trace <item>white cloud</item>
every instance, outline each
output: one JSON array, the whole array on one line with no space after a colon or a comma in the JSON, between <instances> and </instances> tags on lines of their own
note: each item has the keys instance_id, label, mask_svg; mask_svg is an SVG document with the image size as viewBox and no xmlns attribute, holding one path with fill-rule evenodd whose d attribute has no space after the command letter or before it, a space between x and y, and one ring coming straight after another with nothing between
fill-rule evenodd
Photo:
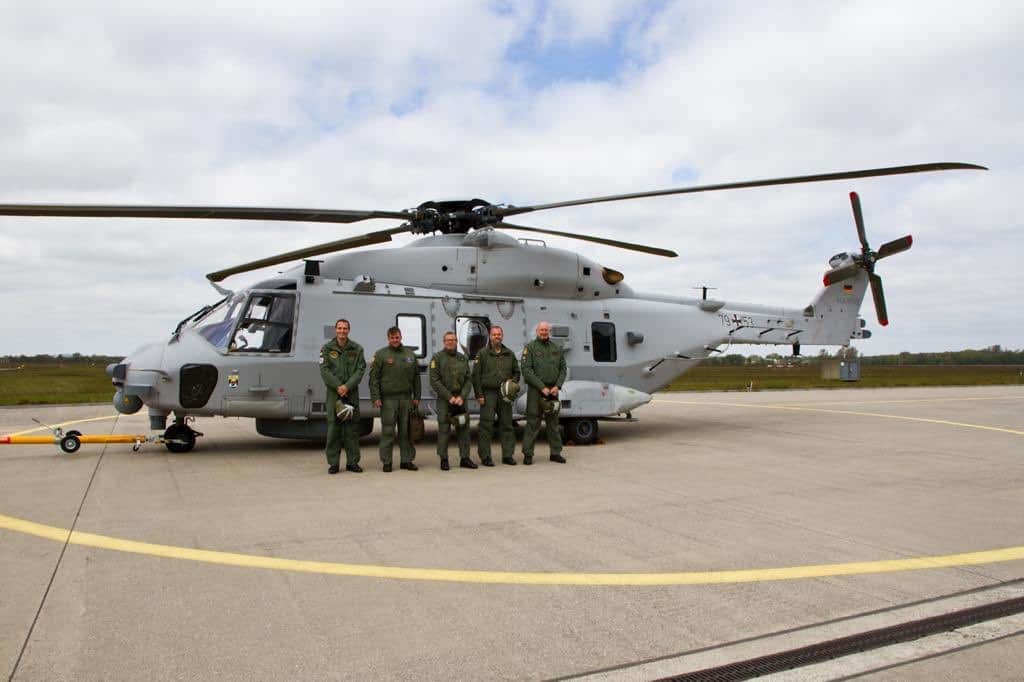
<instances>
[{"instance_id":1,"label":"white cloud","mask_svg":"<svg viewBox=\"0 0 1024 682\"><path fill-rule=\"evenodd\" d=\"M681 185L927 161L965 160L993 166L991 173L954 173L656 199L530 214L520 222L674 248L682 258L671 261L551 237L548 244L567 246L623 271L636 289L684 292L706 282L730 299L801 306L815 294L827 256L857 244L846 193L860 190L873 246L912 231L915 249L881 263L893 324L861 347L867 353L984 345L1024 346L1009 254L1022 250L1021 221L1012 199L1024 176L1022 98L1015 66L1023 61L1024 12L1014 3L931 4L926 13L915 3L599 3L565 2L489 5L477 3L393 4L385 11L323 3L218 5L22 4L0 28L0 88L8 94L0 111L0 201L214 204L400 209L428 199L476 196L522 204ZM233 264L383 226L379 221L350 226L4 218L0 220L0 283L7 319L18 319L19 334L0 335L0 352L122 352L167 333L176 321L213 297L201 275ZM545 62L546 50L592 49L620 35L623 62L611 78L552 78L544 87L530 87L521 59L525 50L533 69L558 68ZM53 320L78 315L72 339L53 334Z\"/></svg>"}]
</instances>

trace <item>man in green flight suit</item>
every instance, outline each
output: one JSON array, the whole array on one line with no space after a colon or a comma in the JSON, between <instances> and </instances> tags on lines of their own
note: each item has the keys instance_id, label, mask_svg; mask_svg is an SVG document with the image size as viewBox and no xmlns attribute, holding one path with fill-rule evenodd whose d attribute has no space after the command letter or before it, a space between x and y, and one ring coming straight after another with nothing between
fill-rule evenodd
<instances>
[{"instance_id":1,"label":"man in green flight suit","mask_svg":"<svg viewBox=\"0 0 1024 682\"><path fill-rule=\"evenodd\" d=\"M435 403L438 422L437 451L440 461L441 470L446 471L450 469L448 458L449 416L457 412L460 418L455 425L460 457L460 466L464 468L476 469L477 465L470 460L469 450L470 446L469 423L465 403L469 396L471 386L469 361L467 357L457 351L457 338L454 332L448 331L443 336L443 350L437 352L431 359L429 373L430 384L437 398Z\"/></svg>"},{"instance_id":2,"label":"man in green flight suit","mask_svg":"<svg viewBox=\"0 0 1024 682\"><path fill-rule=\"evenodd\" d=\"M502 463L514 466L515 435L513 424L513 404L503 399L500 392L501 385L508 380L518 382L520 378L519 364L513 352L503 344L503 329L498 326L491 326L489 335L490 343L478 353L473 369L473 381L474 391L480 406L480 417L478 437L478 453L482 463L486 466L493 466L491 455L491 446L496 412L498 417L500 438L502 451Z\"/></svg>"},{"instance_id":3,"label":"man in green flight suit","mask_svg":"<svg viewBox=\"0 0 1024 682\"><path fill-rule=\"evenodd\" d=\"M349 338L350 324L346 319L338 319L335 325L335 338L326 343L320 350L319 363L321 376L326 388L327 441L325 453L329 465L328 474L337 474L340 468L340 449L343 444L346 451L346 471L360 473L360 450L358 440L359 416L359 402L358 387L366 368L363 349L360 345ZM338 418L337 405L339 401L351 406L352 411L346 420Z\"/></svg>"},{"instance_id":4,"label":"man in green flight suit","mask_svg":"<svg viewBox=\"0 0 1024 682\"><path fill-rule=\"evenodd\" d=\"M560 389L566 378L567 368L562 348L550 340L550 323L543 321L536 326L536 338L523 348L521 365L523 377L528 385L527 410L527 423L523 440L524 465L533 464L534 444L539 431L542 412L544 417L551 461L561 463L567 462L561 454L562 444L559 431L558 414L556 410L542 411L542 401L560 401Z\"/></svg>"},{"instance_id":5,"label":"man in green flight suit","mask_svg":"<svg viewBox=\"0 0 1024 682\"><path fill-rule=\"evenodd\" d=\"M396 422L400 452L400 469L415 471L419 468L414 464L415 450L412 445L409 429L409 418L412 410L418 408L421 395L421 384L416 355L411 349L402 346L402 335L399 327L392 327L387 330L388 345L375 352L370 365L369 387L374 405L380 409L382 432L379 451L384 472L391 472Z\"/></svg>"}]
</instances>

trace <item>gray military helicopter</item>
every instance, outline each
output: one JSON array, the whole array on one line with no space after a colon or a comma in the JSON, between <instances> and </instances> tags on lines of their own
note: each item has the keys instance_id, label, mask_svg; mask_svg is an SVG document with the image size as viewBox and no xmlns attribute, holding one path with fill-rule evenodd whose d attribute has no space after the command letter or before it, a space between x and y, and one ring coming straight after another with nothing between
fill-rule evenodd
<instances>
[{"instance_id":1,"label":"gray military helicopter","mask_svg":"<svg viewBox=\"0 0 1024 682\"><path fill-rule=\"evenodd\" d=\"M822 290L806 305L787 308L700 298L634 292L621 273L570 251L548 247L539 238L513 239L502 228L572 238L665 257L678 256L673 251L640 244L509 223L506 218L550 209L669 195L984 167L966 163L933 163L637 192L526 206L496 205L480 199L426 202L407 210L329 210L274 208L98 205L0 205L0 215L265 220L353 223L374 218L403 221L398 226L283 253L206 275L223 298L182 319L166 341L145 345L108 370L115 388L114 408L127 415L148 407L150 424L172 452L190 452L201 434L190 426L198 416L254 417L258 433L271 437L322 440L326 438L325 391L318 372L318 352L339 316L351 320L354 338L371 346L393 324L402 330L404 343L419 355L422 373L445 332L455 330L462 349L472 358L487 342L490 324L503 326L506 345L517 350L532 338L533 326L542 319L552 323L551 338L564 347L570 375L563 389L560 417L569 438L583 445L597 440L599 419L632 419L632 411L653 399L651 395L727 344L781 344L798 354L801 345L848 345L851 340L871 336L858 312L869 285L880 325L888 323L881 278L874 272L877 261L912 247L910 235L883 244L876 252L868 245L858 195L850 193L861 250L831 257ZM233 291L216 284L229 276L293 261L304 262L243 290ZM385 242L402 233L427 235L400 248L338 253ZM372 432L376 412L363 385L361 435ZM429 383L424 379L423 410L434 416ZM524 394L515 405L517 416L526 412Z\"/></svg>"}]
</instances>

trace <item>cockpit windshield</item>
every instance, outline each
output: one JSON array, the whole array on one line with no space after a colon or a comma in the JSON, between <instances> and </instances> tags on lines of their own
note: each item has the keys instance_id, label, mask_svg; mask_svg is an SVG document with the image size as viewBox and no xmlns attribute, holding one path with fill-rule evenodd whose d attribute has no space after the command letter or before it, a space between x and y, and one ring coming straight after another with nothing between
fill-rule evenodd
<instances>
[{"instance_id":1,"label":"cockpit windshield","mask_svg":"<svg viewBox=\"0 0 1024 682\"><path fill-rule=\"evenodd\" d=\"M237 293L225 299L192 322L190 326L194 329L210 343L219 349L226 350L234 327L243 310L246 297L245 293Z\"/></svg>"}]
</instances>

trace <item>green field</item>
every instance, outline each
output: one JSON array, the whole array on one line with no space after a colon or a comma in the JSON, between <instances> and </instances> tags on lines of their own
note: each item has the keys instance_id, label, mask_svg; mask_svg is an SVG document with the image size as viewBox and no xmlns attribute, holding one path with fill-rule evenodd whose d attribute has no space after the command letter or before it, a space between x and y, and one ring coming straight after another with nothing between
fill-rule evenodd
<instances>
[{"instance_id":1,"label":"green field","mask_svg":"<svg viewBox=\"0 0 1024 682\"><path fill-rule=\"evenodd\" d=\"M90 403L111 401L114 390L104 366L75 363L62 366L54 364L40 365L27 365L22 369L3 369L0 373L0 405Z\"/></svg>"},{"instance_id":2,"label":"green field","mask_svg":"<svg viewBox=\"0 0 1024 682\"><path fill-rule=\"evenodd\" d=\"M862 365L862 379L858 382L845 382L821 379L819 365L787 367L749 366L717 366L701 365L676 381L667 389L679 391L745 390L752 385L753 390L781 389L894 387L899 386L1004 385L1024 383L1024 365ZM52 404L63 403L98 403L112 401L113 388L104 368L98 365L70 364L60 366L51 365L26 365L24 369L0 371L0 405Z\"/></svg>"},{"instance_id":3,"label":"green field","mask_svg":"<svg viewBox=\"0 0 1024 682\"><path fill-rule=\"evenodd\" d=\"M721 390L747 390L750 385L754 390L828 388L858 388L920 386L995 385L1024 384L1024 365L861 365L861 381L851 382L822 379L820 365L813 364L804 366L776 367L750 365L744 366L718 366L700 365L671 384L668 390L684 391Z\"/></svg>"}]
</instances>

